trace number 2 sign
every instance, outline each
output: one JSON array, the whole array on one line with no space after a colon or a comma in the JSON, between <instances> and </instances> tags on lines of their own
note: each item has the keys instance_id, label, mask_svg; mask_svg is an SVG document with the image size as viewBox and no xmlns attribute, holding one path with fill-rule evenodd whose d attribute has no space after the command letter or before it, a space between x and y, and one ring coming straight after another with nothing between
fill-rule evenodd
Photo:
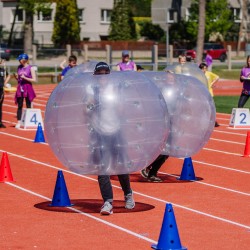
<instances>
[{"instance_id":1,"label":"number 2 sign","mask_svg":"<svg viewBox=\"0 0 250 250\"><path fill-rule=\"evenodd\" d=\"M245 108L233 108L230 120L229 126L235 128L250 128L250 120L249 109Z\"/></svg>"}]
</instances>

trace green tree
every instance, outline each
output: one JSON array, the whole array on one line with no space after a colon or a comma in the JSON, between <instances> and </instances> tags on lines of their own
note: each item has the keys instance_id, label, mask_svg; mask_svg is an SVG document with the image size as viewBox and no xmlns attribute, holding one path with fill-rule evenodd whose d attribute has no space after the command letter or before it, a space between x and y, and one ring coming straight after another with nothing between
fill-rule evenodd
<instances>
[{"instance_id":1,"label":"green tree","mask_svg":"<svg viewBox=\"0 0 250 250\"><path fill-rule=\"evenodd\" d=\"M205 35L205 28L206 10L206 1L204 0L199 0L199 19L198 26L197 43L197 57L196 59L198 63L202 62L203 52L203 47Z\"/></svg>"},{"instance_id":2,"label":"green tree","mask_svg":"<svg viewBox=\"0 0 250 250\"><path fill-rule=\"evenodd\" d=\"M228 31L233 25L232 13L228 5L228 1L226 0L209 0L211 1L206 1L205 18L205 41L209 41L209 36L214 33L219 33L224 37L225 37ZM187 31L193 38L193 42L195 42L197 38L198 31L198 27L199 23L198 24L199 16L199 0L193 0L193 1L190 8L190 14L189 19L187 23Z\"/></svg>"},{"instance_id":3,"label":"green tree","mask_svg":"<svg viewBox=\"0 0 250 250\"><path fill-rule=\"evenodd\" d=\"M133 16L140 17L151 17L151 4L152 0L128 0L128 4L129 4L132 10Z\"/></svg>"},{"instance_id":4,"label":"green tree","mask_svg":"<svg viewBox=\"0 0 250 250\"><path fill-rule=\"evenodd\" d=\"M141 25L140 35L146 37L147 37L147 39L156 41L161 42L165 35L165 31L158 25L155 25L151 23L153 22L143 22ZM165 41L164 39L163 41Z\"/></svg>"},{"instance_id":5,"label":"green tree","mask_svg":"<svg viewBox=\"0 0 250 250\"><path fill-rule=\"evenodd\" d=\"M56 3L56 12L54 22L54 26L53 30L52 39L53 43L57 46L61 46L67 44L76 43L80 41L80 34L79 15L79 11L78 9L76 0L57 0Z\"/></svg>"},{"instance_id":6,"label":"green tree","mask_svg":"<svg viewBox=\"0 0 250 250\"><path fill-rule=\"evenodd\" d=\"M114 0L114 6L111 17L111 22L109 32L109 40L133 40L137 38L136 32L135 23L133 19L132 11L130 10L129 5L127 0Z\"/></svg>"}]
</instances>

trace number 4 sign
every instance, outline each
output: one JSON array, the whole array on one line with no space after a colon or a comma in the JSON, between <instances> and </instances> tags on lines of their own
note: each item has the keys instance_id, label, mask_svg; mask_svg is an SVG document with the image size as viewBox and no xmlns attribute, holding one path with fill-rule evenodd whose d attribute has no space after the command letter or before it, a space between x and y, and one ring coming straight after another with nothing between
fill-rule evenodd
<instances>
[{"instance_id":1,"label":"number 4 sign","mask_svg":"<svg viewBox=\"0 0 250 250\"><path fill-rule=\"evenodd\" d=\"M42 118L41 111L40 109L36 109L26 108L28 109L23 109L23 111L21 121L21 128L26 129L32 129L36 130L38 125L38 123L42 123L41 124L43 128L43 122Z\"/></svg>"},{"instance_id":2,"label":"number 4 sign","mask_svg":"<svg viewBox=\"0 0 250 250\"><path fill-rule=\"evenodd\" d=\"M229 127L238 128L247 129L245 128L250 128L250 120L249 109L245 108L233 108L230 120Z\"/></svg>"}]
</instances>

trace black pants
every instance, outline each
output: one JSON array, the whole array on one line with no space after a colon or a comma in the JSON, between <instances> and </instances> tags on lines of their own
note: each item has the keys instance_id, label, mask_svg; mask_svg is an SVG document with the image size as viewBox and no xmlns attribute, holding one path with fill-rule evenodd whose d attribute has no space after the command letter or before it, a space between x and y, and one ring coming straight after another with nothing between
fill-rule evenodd
<instances>
[{"instance_id":1,"label":"black pants","mask_svg":"<svg viewBox=\"0 0 250 250\"><path fill-rule=\"evenodd\" d=\"M26 103L26 107L29 108L31 108L31 102L28 97L24 98L25 97L17 97L17 102L18 106L17 113L17 120L21 120L22 114L23 102L25 98Z\"/></svg>"},{"instance_id":2,"label":"black pants","mask_svg":"<svg viewBox=\"0 0 250 250\"><path fill-rule=\"evenodd\" d=\"M4 98L4 93L3 88L0 88L0 125L2 122L2 109Z\"/></svg>"},{"instance_id":3,"label":"black pants","mask_svg":"<svg viewBox=\"0 0 250 250\"><path fill-rule=\"evenodd\" d=\"M238 108L243 108L250 96L243 93L242 93L239 99L238 104Z\"/></svg>"},{"instance_id":4,"label":"black pants","mask_svg":"<svg viewBox=\"0 0 250 250\"><path fill-rule=\"evenodd\" d=\"M113 192L111 183L109 175L99 175L98 177L98 181L102 197L104 201L108 201L112 203L113 201ZM128 174L124 174L122 175L118 175L118 178L123 191L125 196L126 195L132 193L132 191L130 185L130 181L129 176Z\"/></svg>"},{"instance_id":5,"label":"black pants","mask_svg":"<svg viewBox=\"0 0 250 250\"><path fill-rule=\"evenodd\" d=\"M146 168L149 170L148 177L155 176L156 176L158 171L164 163L169 157L168 155L159 155L153 163L149 166Z\"/></svg>"}]
</instances>

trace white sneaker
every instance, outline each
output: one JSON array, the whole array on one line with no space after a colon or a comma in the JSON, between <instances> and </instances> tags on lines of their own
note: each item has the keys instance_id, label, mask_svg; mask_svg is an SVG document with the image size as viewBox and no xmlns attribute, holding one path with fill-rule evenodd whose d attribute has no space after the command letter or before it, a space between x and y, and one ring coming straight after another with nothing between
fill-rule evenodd
<instances>
[{"instance_id":1,"label":"white sneaker","mask_svg":"<svg viewBox=\"0 0 250 250\"><path fill-rule=\"evenodd\" d=\"M102 207L100 213L102 215L108 215L113 214L113 207L111 203L107 201L106 201Z\"/></svg>"},{"instance_id":2,"label":"white sneaker","mask_svg":"<svg viewBox=\"0 0 250 250\"><path fill-rule=\"evenodd\" d=\"M18 122L15 126L15 128L19 129L21 126L20 122L19 124Z\"/></svg>"},{"instance_id":3,"label":"white sneaker","mask_svg":"<svg viewBox=\"0 0 250 250\"><path fill-rule=\"evenodd\" d=\"M135 202L133 198L133 193L131 193L125 196L125 208L128 209L133 209L135 206Z\"/></svg>"}]
</instances>

